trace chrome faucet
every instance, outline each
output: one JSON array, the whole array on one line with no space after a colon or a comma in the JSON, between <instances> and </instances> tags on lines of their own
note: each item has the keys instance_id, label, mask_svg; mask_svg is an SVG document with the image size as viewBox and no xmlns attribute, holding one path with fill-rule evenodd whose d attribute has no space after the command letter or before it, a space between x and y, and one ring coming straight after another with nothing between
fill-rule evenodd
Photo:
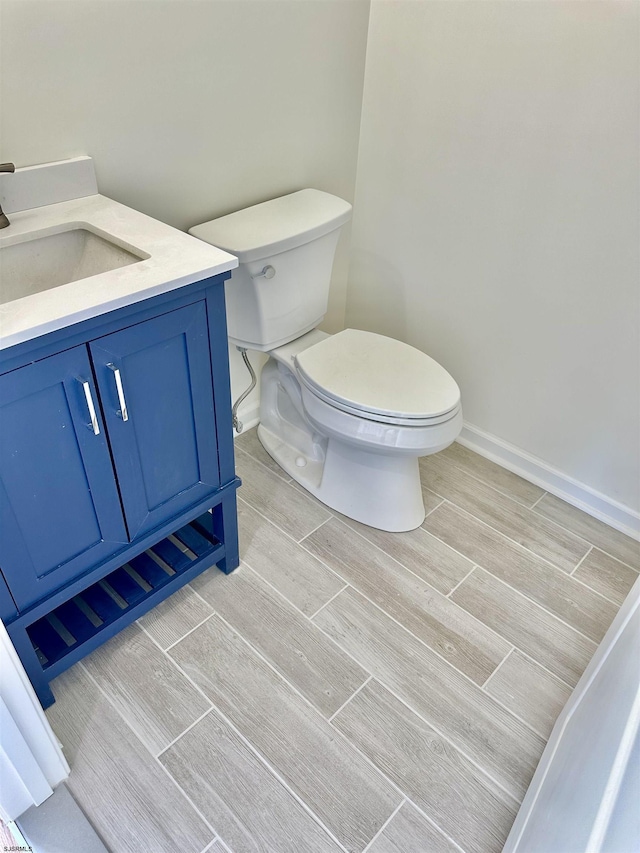
<instances>
[{"instance_id":1,"label":"chrome faucet","mask_svg":"<svg viewBox=\"0 0 640 853\"><path fill-rule=\"evenodd\" d=\"M0 172L12 173L15 172L15 165L12 163L4 163L0 165ZM2 210L2 208L0 205L0 228L3 228L9 226L10 222L6 215Z\"/></svg>"}]
</instances>

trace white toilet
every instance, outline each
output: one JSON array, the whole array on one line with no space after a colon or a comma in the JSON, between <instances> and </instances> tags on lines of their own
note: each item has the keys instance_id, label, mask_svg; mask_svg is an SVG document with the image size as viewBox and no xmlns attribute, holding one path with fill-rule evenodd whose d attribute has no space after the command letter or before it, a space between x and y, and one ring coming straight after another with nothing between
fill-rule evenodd
<instances>
[{"instance_id":1,"label":"white toilet","mask_svg":"<svg viewBox=\"0 0 640 853\"><path fill-rule=\"evenodd\" d=\"M387 531L406 531L418 527L425 518L417 458L442 450L454 441L463 426L459 387L439 364L418 349L381 335L350 328L331 336L316 328L326 313L332 267L341 226L351 217L351 206L343 200L315 189L306 189L236 212L190 229L191 234L239 257L239 265L225 285L229 339L239 347L267 352L270 357L262 370L259 439L272 458L296 481L326 505L365 524Z\"/></svg>"}]
</instances>

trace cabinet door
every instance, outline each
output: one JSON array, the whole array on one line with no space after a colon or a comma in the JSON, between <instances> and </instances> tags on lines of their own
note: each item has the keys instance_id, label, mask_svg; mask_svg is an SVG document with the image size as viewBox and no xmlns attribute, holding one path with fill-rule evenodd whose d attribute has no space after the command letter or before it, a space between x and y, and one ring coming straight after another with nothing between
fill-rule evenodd
<instances>
[{"instance_id":1,"label":"cabinet door","mask_svg":"<svg viewBox=\"0 0 640 853\"><path fill-rule=\"evenodd\" d=\"M219 485L219 476L208 329L205 302L198 302L91 342L90 348L101 397L127 524L131 540L151 530L216 490Z\"/></svg>"},{"instance_id":2,"label":"cabinet door","mask_svg":"<svg viewBox=\"0 0 640 853\"><path fill-rule=\"evenodd\" d=\"M127 539L119 498L86 347L80 346L0 376L0 563L16 603L21 609L42 598L122 548Z\"/></svg>"}]
</instances>

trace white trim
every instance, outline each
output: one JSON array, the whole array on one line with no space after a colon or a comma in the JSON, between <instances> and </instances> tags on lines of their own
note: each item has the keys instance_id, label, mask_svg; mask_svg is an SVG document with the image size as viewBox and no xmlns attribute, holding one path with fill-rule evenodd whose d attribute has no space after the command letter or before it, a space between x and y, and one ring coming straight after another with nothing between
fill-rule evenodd
<instances>
[{"instance_id":1,"label":"white trim","mask_svg":"<svg viewBox=\"0 0 640 853\"><path fill-rule=\"evenodd\" d=\"M0 732L1 740L0 753L7 776L7 785L0 793L0 813L5 821L14 819L33 804L37 805L52 793L52 789L69 775L69 767L3 624L0 621L0 668L2 675L0 682L0 703L5 714L5 724ZM19 750L15 746L16 741L19 745Z\"/></svg>"},{"instance_id":2,"label":"white trim","mask_svg":"<svg viewBox=\"0 0 640 853\"><path fill-rule=\"evenodd\" d=\"M259 419L260 403L258 399L239 408L238 417L243 426L242 433L246 432L259 424ZM241 434L234 431L234 438Z\"/></svg>"},{"instance_id":3,"label":"white trim","mask_svg":"<svg viewBox=\"0 0 640 853\"><path fill-rule=\"evenodd\" d=\"M575 852L600 853L617 804L627 794L633 799L634 793L625 788L625 772L629 761L638 761L632 751L640 725L640 683L636 664L639 643L640 583L637 579L558 718L507 839L503 853L547 851L550 837L564 833L567 826L574 827ZM638 850L637 827L632 827L636 835L623 849ZM607 735L599 740L593 738L592 731L599 729ZM630 824L623 819L619 827L623 833L630 831ZM582 751L574 745L581 740L585 745Z\"/></svg>"},{"instance_id":4,"label":"white trim","mask_svg":"<svg viewBox=\"0 0 640 853\"><path fill-rule=\"evenodd\" d=\"M457 441L464 446L535 484L572 505L635 539L640 539L640 513L614 500L569 476L540 459L515 446L466 422Z\"/></svg>"}]
</instances>

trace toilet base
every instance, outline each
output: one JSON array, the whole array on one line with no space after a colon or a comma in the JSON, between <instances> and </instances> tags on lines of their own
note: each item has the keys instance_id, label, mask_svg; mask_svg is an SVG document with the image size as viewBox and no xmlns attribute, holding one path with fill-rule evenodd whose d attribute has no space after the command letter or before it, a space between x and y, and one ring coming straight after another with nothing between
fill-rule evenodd
<instances>
[{"instance_id":1,"label":"toilet base","mask_svg":"<svg viewBox=\"0 0 640 853\"><path fill-rule=\"evenodd\" d=\"M327 439L323 461L306 458L261 423L258 428L258 436L266 451L295 481L328 507L371 527L392 532L408 531L420 526L425 517L420 478L418 458L414 456L387 455L360 449L331 437Z\"/></svg>"}]
</instances>

